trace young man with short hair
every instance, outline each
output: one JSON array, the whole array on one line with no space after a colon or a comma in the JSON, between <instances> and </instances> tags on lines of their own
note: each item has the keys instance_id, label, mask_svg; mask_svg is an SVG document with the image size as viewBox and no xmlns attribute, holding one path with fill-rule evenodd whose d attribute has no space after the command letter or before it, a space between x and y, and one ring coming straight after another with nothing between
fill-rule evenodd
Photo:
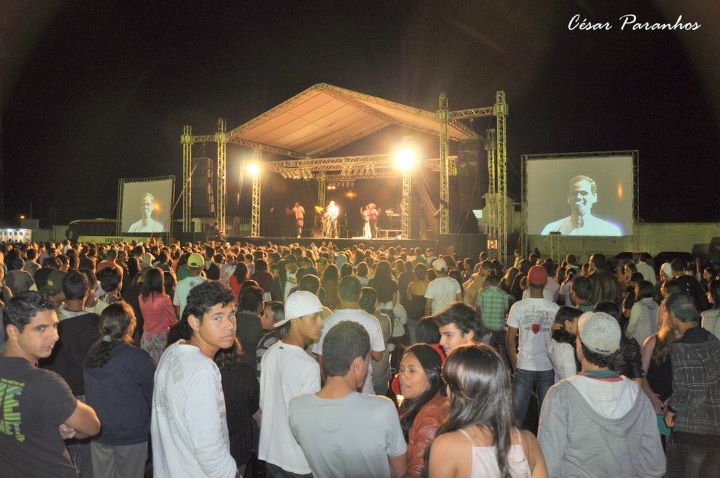
<instances>
[{"instance_id":1,"label":"young man with short hair","mask_svg":"<svg viewBox=\"0 0 720 478\"><path fill-rule=\"evenodd\" d=\"M457 301L462 301L462 291L459 283L454 279L448 276L448 265L444 259L440 258L432 261L432 265L437 277L428 284L425 294L426 301L425 310L425 315L433 315L443 309L451 303Z\"/></svg>"},{"instance_id":2,"label":"young man with short hair","mask_svg":"<svg viewBox=\"0 0 720 478\"><path fill-rule=\"evenodd\" d=\"M321 338L313 346L312 352L318 355L321 368L323 359L323 343L325 335L340 321L348 320L359 323L363 326L368 333L371 343L371 355L374 360L379 361L385 350L385 343L379 321L373 316L359 308L359 302L362 292L362 286L358 278L354 276L344 276L339 283L340 306L324 322ZM372 379L372 373L368 373L362 388L362 393L375 394Z\"/></svg>"},{"instance_id":3,"label":"young man with short hair","mask_svg":"<svg viewBox=\"0 0 720 478\"><path fill-rule=\"evenodd\" d=\"M666 467L654 410L648 398L637 383L610 370L609 365L620 346L621 330L615 318L603 312L582 314L578 322L578 335L576 341L576 351L581 363L581 372L553 386L548 393L541 410L538 439L546 461L549 476L622 477L627 476L662 477Z\"/></svg>"},{"instance_id":4,"label":"young man with short hair","mask_svg":"<svg viewBox=\"0 0 720 478\"><path fill-rule=\"evenodd\" d=\"M0 465L4 476L45 476L77 478L77 471L68 454L62 439L77 437L82 438L96 435L100 430L100 423L93 409L75 398L67 384L59 374L36 367L38 360L49 357L59 337L57 329L59 323L53 303L38 292L24 292L10 299L3 310L3 332L6 336L6 350L0 357Z\"/></svg>"},{"instance_id":5,"label":"young man with short hair","mask_svg":"<svg viewBox=\"0 0 720 478\"><path fill-rule=\"evenodd\" d=\"M177 316L182 319L187 298L191 289L207 280L201 275L205 264L205 260L201 254L197 253L193 253L189 255L186 265L189 275L178 282L175 291L173 299L173 305L175 306Z\"/></svg>"},{"instance_id":6,"label":"young man with short hair","mask_svg":"<svg viewBox=\"0 0 720 478\"><path fill-rule=\"evenodd\" d=\"M554 384L554 371L548 355L548 344L550 340L551 328L559 306L543 297L543 292L548 276L546 268L540 265L530 267L527 276L530 297L516 302L510 309L507 322L508 327L506 345L510 361L515 370L512 386L513 414L517 425L521 426L526 417L528 405L533 391L536 392L540 407L547 390ZM514 343L519 332L519 346Z\"/></svg>"},{"instance_id":7,"label":"young man with short hair","mask_svg":"<svg viewBox=\"0 0 720 478\"><path fill-rule=\"evenodd\" d=\"M291 398L303 394L320 391L320 369L317 361L306 352L305 348L320 337L323 324L321 315L322 307L319 299L312 293L305 291L296 291L289 295L285 303L285 319L274 324L275 329L285 328L279 331L281 335L287 333L286 337L272 345L264 354L261 360L260 387L260 408L263 414L259 441L258 458L266 462L267 475L272 478L297 477L311 476L312 471L302 450L293 437L288 419L288 404Z\"/></svg>"},{"instance_id":8,"label":"young man with short hair","mask_svg":"<svg viewBox=\"0 0 720 478\"><path fill-rule=\"evenodd\" d=\"M457 302L452 304L434 316L432 318L437 325L440 336L440 344L446 355L447 355L458 346L474 342L479 341L480 337L478 328L478 324L475 319L475 311L469 306L461 302Z\"/></svg>"},{"instance_id":9,"label":"young man with short hair","mask_svg":"<svg viewBox=\"0 0 720 478\"><path fill-rule=\"evenodd\" d=\"M220 371L214 361L215 354L221 349L227 349L235 344L236 320L232 292L217 281L207 281L193 288L188 295L185 316L176 327L181 327L183 339L169 346L163 353L156 372L153 394L151 428L153 459L153 470L155 478L174 477L205 477L232 478L238 474L237 466L231 455Z\"/></svg>"},{"instance_id":10,"label":"young man with short hair","mask_svg":"<svg viewBox=\"0 0 720 478\"><path fill-rule=\"evenodd\" d=\"M583 276L576 276L573 280L570 287L570 297L572 302L575 307L584 312L591 312L593 309L593 304L591 303L592 295L592 284L588 278Z\"/></svg>"},{"instance_id":11,"label":"young man with short hair","mask_svg":"<svg viewBox=\"0 0 720 478\"><path fill-rule=\"evenodd\" d=\"M289 406L290 427L304 453L315 477L402 477L407 469L407 448L394 404L386 397L358 393L357 389L365 382L370 362L370 338L361 324L349 321L341 321L329 330L324 341L324 367L327 380L321 391L293 398Z\"/></svg>"}]
</instances>

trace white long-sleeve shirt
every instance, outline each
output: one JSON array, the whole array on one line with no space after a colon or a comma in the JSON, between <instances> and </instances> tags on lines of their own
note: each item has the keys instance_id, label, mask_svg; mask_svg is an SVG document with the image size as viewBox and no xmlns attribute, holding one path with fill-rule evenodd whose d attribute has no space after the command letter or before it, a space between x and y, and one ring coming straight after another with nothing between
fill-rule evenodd
<instances>
[{"instance_id":1,"label":"white long-sleeve shirt","mask_svg":"<svg viewBox=\"0 0 720 478\"><path fill-rule=\"evenodd\" d=\"M230 446L226 418L226 412L220 372L216 365L196 347L180 341L165 349L156 371L153 395L151 428L154 477L159 478L170 477L213 478L234 478L238 467L230 453Z\"/></svg>"}]
</instances>

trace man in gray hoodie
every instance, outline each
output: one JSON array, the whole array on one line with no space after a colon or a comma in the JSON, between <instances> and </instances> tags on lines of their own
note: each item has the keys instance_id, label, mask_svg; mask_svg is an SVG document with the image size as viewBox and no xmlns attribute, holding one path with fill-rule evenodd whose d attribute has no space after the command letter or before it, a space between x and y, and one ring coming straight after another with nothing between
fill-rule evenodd
<instances>
[{"instance_id":1,"label":"man in gray hoodie","mask_svg":"<svg viewBox=\"0 0 720 478\"><path fill-rule=\"evenodd\" d=\"M576 352L583 368L580 373L556 384L550 389L543 403L540 418L538 439L546 461L550 477L567 476L592 478L629 476L662 477L667 469L653 407L638 384L608 369L613 356L619 349L621 330L616 320L605 312L584 313L579 319Z\"/></svg>"}]
</instances>

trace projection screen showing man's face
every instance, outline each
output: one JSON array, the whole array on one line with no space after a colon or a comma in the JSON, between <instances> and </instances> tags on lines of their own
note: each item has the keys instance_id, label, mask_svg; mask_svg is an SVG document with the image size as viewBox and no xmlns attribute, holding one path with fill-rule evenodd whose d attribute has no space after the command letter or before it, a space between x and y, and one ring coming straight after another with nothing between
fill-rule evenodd
<instances>
[{"instance_id":1,"label":"projection screen showing man's face","mask_svg":"<svg viewBox=\"0 0 720 478\"><path fill-rule=\"evenodd\" d=\"M127 182L123 182L123 191L121 215L121 226L122 232L133 233L144 233L155 234L168 232L170 225L170 212L172 201L173 178L164 178L158 180Z\"/></svg>"},{"instance_id":2,"label":"projection screen showing man's face","mask_svg":"<svg viewBox=\"0 0 720 478\"><path fill-rule=\"evenodd\" d=\"M547 235L553 233L571 236L615 236L632 235L633 219L633 156L611 156L536 158L528 157L526 165L527 197L527 220L528 234Z\"/></svg>"}]
</instances>

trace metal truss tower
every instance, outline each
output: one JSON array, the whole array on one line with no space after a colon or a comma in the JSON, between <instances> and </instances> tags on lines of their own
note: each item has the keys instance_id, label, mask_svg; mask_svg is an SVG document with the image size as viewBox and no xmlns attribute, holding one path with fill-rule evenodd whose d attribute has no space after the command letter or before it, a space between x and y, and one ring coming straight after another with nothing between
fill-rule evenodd
<instances>
[{"instance_id":1,"label":"metal truss tower","mask_svg":"<svg viewBox=\"0 0 720 478\"><path fill-rule=\"evenodd\" d=\"M253 237L260 237L261 206L261 174L259 171L252 176L251 226L250 235ZM258 163L260 162L261 156L260 150L254 149L253 160Z\"/></svg>"},{"instance_id":2,"label":"metal truss tower","mask_svg":"<svg viewBox=\"0 0 720 478\"><path fill-rule=\"evenodd\" d=\"M226 123L223 118L219 118L217 124L217 131L215 136L215 140L217 144L217 188L216 201L217 205L216 216L219 230L224 234L226 231L226 155L227 148L226 135Z\"/></svg>"},{"instance_id":3,"label":"metal truss tower","mask_svg":"<svg viewBox=\"0 0 720 478\"><path fill-rule=\"evenodd\" d=\"M317 205L324 207L325 203L326 193L326 177L324 172L320 172L317 176L317 188L318 186L317 195Z\"/></svg>"},{"instance_id":4,"label":"metal truss tower","mask_svg":"<svg viewBox=\"0 0 720 478\"><path fill-rule=\"evenodd\" d=\"M181 139L183 154L183 183L182 222L182 232L191 232L192 222L192 195L191 186L192 164L192 147L193 141L191 133L191 128L188 124L183 127L183 132Z\"/></svg>"},{"instance_id":5,"label":"metal truss tower","mask_svg":"<svg viewBox=\"0 0 720 478\"><path fill-rule=\"evenodd\" d=\"M488 131L488 142L485 147L488 151L489 194L488 233L490 241L496 240L497 253L499 260L504 262L507 258L507 243L508 229L507 206L507 139L506 122L508 110L504 91L497 91L494 106L484 107L448 112L448 117L452 120L496 116L496 129L494 133L494 140L490 138L490 131ZM440 120L440 110L438 110L438 120Z\"/></svg>"},{"instance_id":6,"label":"metal truss tower","mask_svg":"<svg viewBox=\"0 0 720 478\"><path fill-rule=\"evenodd\" d=\"M439 108L437 111L437 118L441 124L439 140L440 166L440 189L439 212L439 235L450 234L450 223L449 206L450 202L449 179L450 174L448 128L449 115L448 106L448 100L446 94L441 94L439 98Z\"/></svg>"},{"instance_id":7,"label":"metal truss tower","mask_svg":"<svg viewBox=\"0 0 720 478\"><path fill-rule=\"evenodd\" d=\"M411 202L412 180L412 171L408 171L403 174L402 183L401 217L401 230L402 238L406 239L410 238L411 228Z\"/></svg>"},{"instance_id":8,"label":"metal truss tower","mask_svg":"<svg viewBox=\"0 0 720 478\"><path fill-rule=\"evenodd\" d=\"M497 91L494 107L494 113L496 117L497 128L496 149L497 201L496 200L497 214L497 228L498 250L499 259L504 263L507 259L508 220L507 201L508 196L507 191L507 127L506 122L508 110L504 91Z\"/></svg>"},{"instance_id":9,"label":"metal truss tower","mask_svg":"<svg viewBox=\"0 0 720 478\"><path fill-rule=\"evenodd\" d=\"M487 231L489 244L489 249L497 249L497 209L496 205L497 189L495 144L496 138L495 129L487 129L486 133L485 148L487 152L488 170L488 192L486 206L488 213L486 220L488 227ZM495 245L492 248L490 245Z\"/></svg>"}]
</instances>

